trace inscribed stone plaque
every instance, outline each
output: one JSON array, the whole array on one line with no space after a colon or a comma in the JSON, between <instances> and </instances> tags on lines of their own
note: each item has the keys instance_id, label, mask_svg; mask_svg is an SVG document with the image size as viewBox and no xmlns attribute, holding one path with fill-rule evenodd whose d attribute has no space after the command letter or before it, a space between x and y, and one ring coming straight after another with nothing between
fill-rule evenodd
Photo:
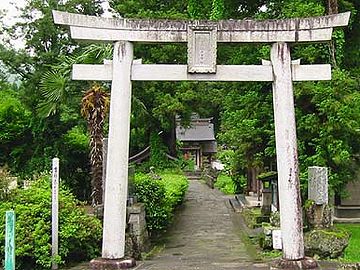
<instances>
[{"instance_id":1,"label":"inscribed stone plaque","mask_svg":"<svg viewBox=\"0 0 360 270\"><path fill-rule=\"evenodd\" d=\"M189 25L188 30L188 73L216 73L216 52L217 42L216 37L217 33L217 29L215 24L211 24L207 25Z\"/></svg>"},{"instance_id":2,"label":"inscribed stone plaque","mask_svg":"<svg viewBox=\"0 0 360 270\"><path fill-rule=\"evenodd\" d=\"M273 230L272 232L273 248L274 249L281 250L282 248L282 241L281 230Z\"/></svg>"},{"instance_id":3,"label":"inscribed stone plaque","mask_svg":"<svg viewBox=\"0 0 360 270\"><path fill-rule=\"evenodd\" d=\"M308 170L308 197L309 199L314 201L316 205L328 204L328 171L326 167L319 167L313 166L315 167L309 167Z\"/></svg>"}]
</instances>

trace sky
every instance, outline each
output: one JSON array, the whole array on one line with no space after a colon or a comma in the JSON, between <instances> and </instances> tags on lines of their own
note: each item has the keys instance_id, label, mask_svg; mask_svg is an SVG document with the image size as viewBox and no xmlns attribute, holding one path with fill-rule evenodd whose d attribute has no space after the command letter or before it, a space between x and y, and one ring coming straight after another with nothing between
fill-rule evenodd
<instances>
[{"instance_id":1,"label":"sky","mask_svg":"<svg viewBox=\"0 0 360 270\"><path fill-rule=\"evenodd\" d=\"M14 23L16 19L14 17L20 14L18 12L16 9L16 7L23 7L25 3L25 0L0 0L0 9L4 10L5 8L5 14L6 14L5 18L7 23L12 24ZM10 4L13 3L14 3L14 5Z\"/></svg>"}]
</instances>

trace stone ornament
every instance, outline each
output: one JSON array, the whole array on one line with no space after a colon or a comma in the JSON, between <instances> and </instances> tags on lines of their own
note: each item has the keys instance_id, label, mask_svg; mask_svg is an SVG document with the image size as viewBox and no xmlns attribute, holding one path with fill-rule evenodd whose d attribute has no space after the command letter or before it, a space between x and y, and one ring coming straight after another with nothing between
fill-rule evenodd
<instances>
[{"instance_id":1,"label":"stone ornament","mask_svg":"<svg viewBox=\"0 0 360 270\"><path fill-rule=\"evenodd\" d=\"M197 25L193 24L188 26L188 73L216 73L216 65L217 43L217 26L214 24L201 25Z\"/></svg>"}]
</instances>

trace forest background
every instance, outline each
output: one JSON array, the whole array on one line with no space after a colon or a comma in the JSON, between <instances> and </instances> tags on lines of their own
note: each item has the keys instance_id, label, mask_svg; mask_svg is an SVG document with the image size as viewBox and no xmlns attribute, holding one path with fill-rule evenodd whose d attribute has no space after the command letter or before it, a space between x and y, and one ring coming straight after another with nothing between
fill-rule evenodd
<instances>
[{"instance_id":1,"label":"forest background","mask_svg":"<svg viewBox=\"0 0 360 270\"><path fill-rule=\"evenodd\" d=\"M80 200L89 200L91 191L91 170L89 156L94 155L92 131L97 128L107 132L107 120L90 119L84 108L91 106L91 99L84 99L94 88L92 82L78 82L70 80L70 68L72 63L102 63L104 58L111 59L111 45L80 44L70 39L67 29L53 24L51 9L98 16L103 13L100 1L86 0L27 0L25 7L21 9L21 20L12 27L7 27L1 14L0 34L4 37L0 45L0 165L23 179L30 178L37 173L50 170L51 159L56 156L61 160L61 179ZM302 188L306 191L307 166L325 166L330 168L330 189L338 195L342 195L346 183L356 179L359 170L360 136L360 2L356 0L282 0L276 1L254 0L193 0L183 1L133 0L129 1L109 0L114 16L130 18L205 19L278 19L327 15L347 11L352 11L350 27L334 30L333 41L319 44L293 44L291 51L293 59L301 59L302 64L314 64L331 63L333 70L332 81L322 82L303 82L294 84L298 143ZM191 113L197 113L202 117L213 117L219 146L219 156L226 164L239 189L243 184L241 179L253 177L254 172L272 170L276 161L271 83L157 82L133 82L130 154L135 154L149 145L175 156L177 154L175 136L175 117L180 115L183 125L189 125ZM218 64L260 64L262 59L269 59L270 44L218 44ZM135 58L142 58L144 63L161 63L186 64L186 44L151 45L135 44ZM105 83L100 86L104 93L103 109L106 111L110 85ZM16 49L11 44L11 40L23 38L25 49ZM152 165L163 167L167 164L159 158Z\"/></svg>"}]
</instances>

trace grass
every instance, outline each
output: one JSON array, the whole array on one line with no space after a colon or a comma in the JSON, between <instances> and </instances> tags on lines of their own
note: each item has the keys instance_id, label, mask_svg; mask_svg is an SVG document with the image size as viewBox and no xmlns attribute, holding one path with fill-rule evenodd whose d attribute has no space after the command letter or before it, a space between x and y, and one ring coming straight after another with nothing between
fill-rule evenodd
<instances>
[{"instance_id":1,"label":"grass","mask_svg":"<svg viewBox=\"0 0 360 270\"><path fill-rule=\"evenodd\" d=\"M351 238L350 239L349 244L345 251L343 261L346 262L352 262L352 263L356 262L360 262L360 251L359 253L360 245L360 224L337 224L336 227L339 228L343 229L347 231L351 234Z\"/></svg>"}]
</instances>

